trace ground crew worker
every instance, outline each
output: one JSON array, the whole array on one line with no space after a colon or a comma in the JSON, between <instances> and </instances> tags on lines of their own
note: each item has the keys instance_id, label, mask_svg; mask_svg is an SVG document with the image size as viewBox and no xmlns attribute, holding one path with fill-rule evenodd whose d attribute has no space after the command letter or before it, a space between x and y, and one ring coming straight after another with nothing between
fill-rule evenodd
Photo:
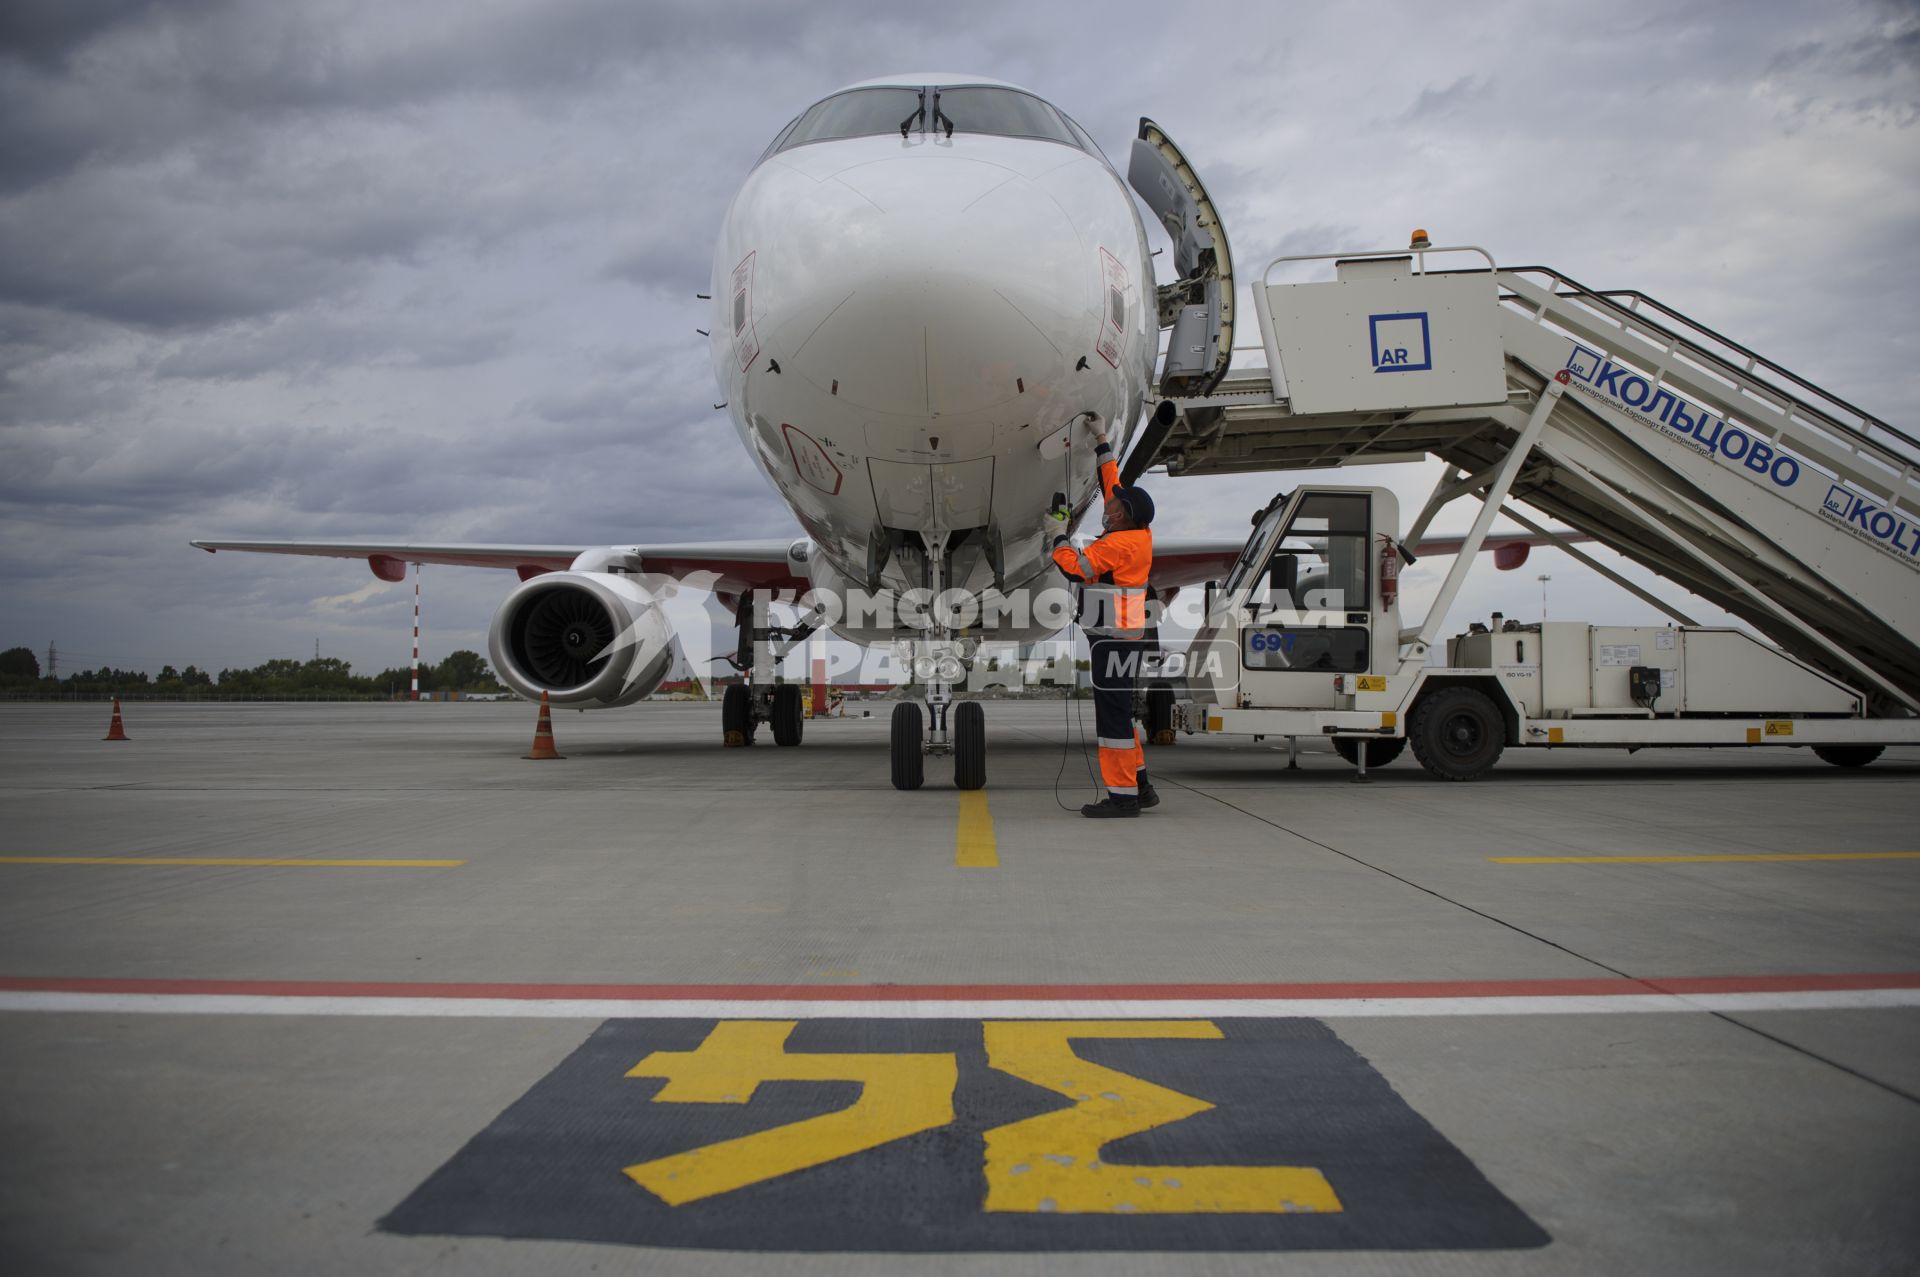
<instances>
[{"instance_id":1,"label":"ground crew worker","mask_svg":"<svg viewBox=\"0 0 1920 1277\"><path fill-rule=\"evenodd\" d=\"M1064 534L1055 537L1052 557L1059 569L1084 586L1083 624L1089 637L1101 774L1107 797L1081 808L1087 817L1133 817L1160 802L1147 777L1142 743L1132 712L1139 664L1145 652L1147 585L1152 559L1153 500L1143 489L1121 485L1109 442L1095 418L1091 424L1099 466L1099 489L1104 500L1103 535L1083 550L1073 547Z\"/></svg>"}]
</instances>

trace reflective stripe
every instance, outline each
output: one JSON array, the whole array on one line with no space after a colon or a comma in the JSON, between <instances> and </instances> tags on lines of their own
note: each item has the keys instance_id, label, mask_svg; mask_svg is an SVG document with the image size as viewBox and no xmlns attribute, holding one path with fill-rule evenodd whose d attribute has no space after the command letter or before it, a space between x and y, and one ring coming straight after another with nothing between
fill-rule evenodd
<instances>
[{"instance_id":1,"label":"reflective stripe","mask_svg":"<svg viewBox=\"0 0 1920 1277\"><path fill-rule=\"evenodd\" d=\"M1098 575L1094 565L1081 548L1073 547L1080 570L1084 579L1090 582L1094 581Z\"/></svg>"},{"instance_id":2,"label":"reflective stripe","mask_svg":"<svg viewBox=\"0 0 1920 1277\"><path fill-rule=\"evenodd\" d=\"M1100 748L1126 752L1130 752L1136 747L1136 741L1132 739L1123 739L1099 737L1097 742Z\"/></svg>"},{"instance_id":3,"label":"reflective stripe","mask_svg":"<svg viewBox=\"0 0 1920 1277\"><path fill-rule=\"evenodd\" d=\"M1127 796L1137 796L1138 792L1137 786L1122 787L1110 785L1106 787L1109 794Z\"/></svg>"}]
</instances>

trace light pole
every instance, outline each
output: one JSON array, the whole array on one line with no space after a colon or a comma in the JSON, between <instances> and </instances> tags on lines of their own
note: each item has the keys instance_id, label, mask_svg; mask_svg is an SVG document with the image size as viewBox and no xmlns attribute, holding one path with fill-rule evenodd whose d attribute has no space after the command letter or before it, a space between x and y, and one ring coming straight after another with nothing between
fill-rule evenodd
<instances>
[{"instance_id":1,"label":"light pole","mask_svg":"<svg viewBox=\"0 0 1920 1277\"><path fill-rule=\"evenodd\" d=\"M1537 578L1541 585L1542 607L1542 624L1546 624L1547 616L1547 584L1551 579L1550 574L1540 574Z\"/></svg>"}]
</instances>

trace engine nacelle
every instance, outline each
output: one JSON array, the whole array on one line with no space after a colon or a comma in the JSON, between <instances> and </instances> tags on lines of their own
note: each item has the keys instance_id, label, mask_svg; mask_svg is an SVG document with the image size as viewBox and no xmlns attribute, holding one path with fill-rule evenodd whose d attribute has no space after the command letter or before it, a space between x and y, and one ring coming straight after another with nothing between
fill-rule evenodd
<instances>
[{"instance_id":1,"label":"engine nacelle","mask_svg":"<svg viewBox=\"0 0 1920 1277\"><path fill-rule=\"evenodd\" d=\"M522 695L537 700L544 691L553 704L585 708L610 708L630 704L650 694L666 676L672 664L672 629L661 607L643 586L622 574L570 571L538 574L512 590L496 614L489 634L489 651L497 676Z\"/></svg>"}]
</instances>

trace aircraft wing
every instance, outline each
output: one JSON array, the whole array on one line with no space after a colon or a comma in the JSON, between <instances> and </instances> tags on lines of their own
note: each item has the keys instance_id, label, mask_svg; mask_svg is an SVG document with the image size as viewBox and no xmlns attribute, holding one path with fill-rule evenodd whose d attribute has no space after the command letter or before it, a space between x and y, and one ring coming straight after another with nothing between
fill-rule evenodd
<instances>
[{"instance_id":1,"label":"aircraft wing","mask_svg":"<svg viewBox=\"0 0 1920 1277\"><path fill-rule=\"evenodd\" d=\"M1149 588L1171 589L1225 578L1244 547L1244 540L1236 542L1156 537ZM1489 533L1481 550L1495 554L1495 567L1501 570L1513 570L1525 564L1531 547L1554 544L1549 538L1537 535ZM1457 553L1465 542L1463 536L1429 536L1423 539L1417 552L1420 558ZM1573 542L1589 540L1586 536L1570 532L1557 535L1559 540Z\"/></svg>"},{"instance_id":2,"label":"aircraft wing","mask_svg":"<svg viewBox=\"0 0 1920 1277\"><path fill-rule=\"evenodd\" d=\"M545 572L567 569L580 553L605 547L580 545L533 545L454 543L373 543L302 541L234 541L194 540L190 544L208 552L229 551L357 559L364 559L379 579L401 581L409 563L514 569L523 580ZM806 590L811 584L793 572L787 555L792 539L771 541L664 544L615 547L639 555L645 571L681 578L707 571L719 577L712 588L719 592L735 593L754 588Z\"/></svg>"}]
</instances>

